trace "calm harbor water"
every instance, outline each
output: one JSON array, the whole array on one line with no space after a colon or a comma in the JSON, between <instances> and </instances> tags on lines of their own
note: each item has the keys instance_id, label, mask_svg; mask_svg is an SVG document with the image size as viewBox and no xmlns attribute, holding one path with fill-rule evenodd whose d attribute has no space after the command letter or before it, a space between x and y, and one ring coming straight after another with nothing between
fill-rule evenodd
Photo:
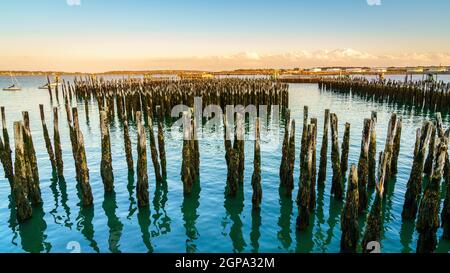
<instances>
[{"instance_id":1,"label":"calm harbor water","mask_svg":"<svg viewBox=\"0 0 450 273\"><path fill-rule=\"evenodd\" d=\"M340 252L340 215L343 204L330 197L331 179L331 162L328 163L326 188L317 193L317 207L313 214L310 228L304 232L295 231L295 222L298 212L294 201L280 196L278 189L283 126L277 132L281 143L265 138L261 147L263 199L261 212L252 212L251 205L252 190L250 185L253 168L253 141L246 142L245 184L242 194L235 199L225 198L226 166L222 139L210 139L200 141L201 164L200 169L200 188L197 194L184 198L180 174L182 141L171 139L169 128L165 128L168 178L164 185L157 188L150 159L148 164L151 205L149 209L138 209L136 204L135 177L128 174L123 146L122 129L117 119L111 122L111 140L115 181L115 193L105 195L100 174L100 133L97 105L90 104L90 123L86 122L83 103L79 105L80 123L85 139L87 158L90 171L90 181L94 196L94 207L89 209L81 208L75 180L75 173L68 128L64 108L60 106L60 129L63 153L65 181L53 181L51 167L45 147L39 115L38 104L44 104L48 128L52 128L52 117L48 91L36 89L45 82L44 77L17 77L24 90L17 92L0 92L0 105L5 106L9 132L12 139L12 122L21 119L21 111L29 111L33 138L37 154L43 203L42 208L33 208L33 219L23 224L17 223L9 185L0 167L0 252L70 252L68 245L75 241L80 244L82 252ZM359 98L320 92L316 84L290 84L290 107L297 124L296 147L295 196L298 188L300 142L303 106L308 104L310 117L317 117L319 124L318 136L319 150L322 136L324 109L329 108L338 115L341 142L345 122L351 123L349 164L357 163L359 156L363 119L369 117L372 110L378 111L378 151L383 148L390 114L395 112L403 117L403 130L397 179L389 186L383 208L384 225L381 244L383 252L414 252L417 240L414 223L401 222L401 212L412 160L416 128L420 127L422 121L433 117L434 113L426 112L406 105L382 104L364 101ZM450 241L439 240L437 252L450 252ZM131 123L130 132L135 158L136 136L135 126ZM6 87L10 81L9 77L0 77L0 88ZM444 114L444 125L449 126L450 116ZM360 228L363 233L365 217L360 218Z\"/></svg>"}]
</instances>

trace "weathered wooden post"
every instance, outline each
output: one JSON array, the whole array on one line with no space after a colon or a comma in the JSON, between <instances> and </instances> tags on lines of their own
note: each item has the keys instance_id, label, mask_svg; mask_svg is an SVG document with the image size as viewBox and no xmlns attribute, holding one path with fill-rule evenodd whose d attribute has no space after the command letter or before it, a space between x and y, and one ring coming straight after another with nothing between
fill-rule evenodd
<instances>
[{"instance_id":1,"label":"weathered wooden post","mask_svg":"<svg viewBox=\"0 0 450 273\"><path fill-rule=\"evenodd\" d=\"M56 164L55 154L54 153L51 140L50 139L48 129L46 124L44 111L44 107L41 103L39 106L40 112L41 122L43 130L44 138L46 147L49 157L53 172L56 172L57 169Z\"/></svg>"},{"instance_id":2,"label":"weathered wooden post","mask_svg":"<svg viewBox=\"0 0 450 273\"><path fill-rule=\"evenodd\" d=\"M331 110L327 109L325 110L324 127L323 133L322 144L320 154L320 159L318 175L318 179L317 181L318 187L324 187L325 185L326 176L327 162L328 140L328 132L330 116L330 111Z\"/></svg>"},{"instance_id":3,"label":"weathered wooden post","mask_svg":"<svg viewBox=\"0 0 450 273\"><path fill-rule=\"evenodd\" d=\"M384 156L386 157L386 172L383 183L383 186L386 187L387 183L388 183L391 176L391 172L392 168L391 166L393 154L394 146L394 140L397 130L397 125L398 123L397 116L394 112L391 116L388 127L387 137L386 140L384 152Z\"/></svg>"},{"instance_id":4,"label":"weathered wooden post","mask_svg":"<svg viewBox=\"0 0 450 273\"><path fill-rule=\"evenodd\" d=\"M316 177L317 168L316 164L317 158L316 150L317 146L317 134L318 122L316 118L311 118L311 124L314 125L313 128L312 140L311 148L312 156L310 182L310 210L313 210L316 206Z\"/></svg>"},{"instance_id":5,"label":"weathered wooden post","mask_svg":"<svg viewBox=\"0 0 450 273\"><path fill-rule=\"evenodd\" d=\"M440 201L440 184L441 182L448 149L448 139L445 137L441 137L436 146L436 150L434 162L434 166L431 178L425 189L424 195L420 203L420 207L418 213L418 217L416 227L419 234L416 251L419 253L431 253L436 249L437 243L437 239L436 232L440 225L439 221Z\"/></svg>"},{"instance_id":6,"label":"weathered wooden post","mask_svg":"<svg viewBox=\"0 0 450 273\"><path fill-rule=\"evenodd\" d=\"M14 167L16 172L15 173L13 185L13 192L14 192L17 209L17 217L19 222L22 222L32 217L32 209L30 204L28 200L27 191L27 186L28 180L26 172L25 151L24 152L25 147L23 135L23 122L14 122L14 132L15 154L15 160Z\"/></svg>"},{"instance_id":7,"label":"weathered wooden post","mask_svg":"<svg viewBox=\"0 0 450 273\"><path fill-rule=\"evenodd\" d=\"M2 122L3 138L4 153L3 151L4 163L5 175L9 180L10 182L13 181L14 176L13 167L12 156L12 152L10 144L8 131L7 129L5 113L5 109L2 105L2 107L0 107Z\"/></svg>"},{"instance_id":8,"label":"weathered wooden post","mask_svg":"<svg viewBox=\"0 0 450 273\"><path fill-rule=\"evenodd\" d=\"M109 126L108 125L108 116L106 111L100 111L100 115L101 147L101 159L100 170L105 192L110 192L114 190L114 179L112 163L111 147Z\"/></svg>"},{"instance_id":9,"label":"weathered wooden post","mask_svg":"<svg viewBox=\"0 0 450 273\"><path fill-rule=\"evenodd\" d=\"M39 183L39 175L36 155L32 137L31 133L29 119L29 115L27 111L22 112L24 122L23 123L23 136L25 157L25 161L28 165L29 171L30 171L28 181L28 196L33 205L37 205L42 203L41 193Z\"/></svg>"},{"instance_id":10,"label":"weathered wooden post","mask_svg":"<svg viewBox=\"0 0 450 273\"><path fill-rule=\"evenodd\" d=\"M127 111L123 111L123 116L122 121L123 119L124 133L124 146L126 157L128 172L134 172L133 159L131 144L129 133L128 118L126 112Z\"/></svg>"},{"instance_id":11,"label":"weathered wooden post","mask_svg":"<svg viewBox=\"0 0 450 273\"><path fill-rule=\"evenodd\" d=\"M243 186L244 177L245 171L244 173L245 163L245 152L244 127L244 119L245 117L240 113L236 113L236 132L235 136L234 149L236 152L238 156L238 181L240 186Z\"/></svg>"},{"instance_id":12,"label":"weathered wooden post","mask_svg":"<svg viewBox=\"0 0 450 273\"><path fill-rule=\"evenodd\" d=\"M261 169L260 140L260 119L258 118L256 119L255 128L255 133L254 156L254 168L252 178L252 186L253 192L252 199L253 209L260 209L262 198L261 175Z\"/></svg>"},{"instance_id":13,"label":"weathered wooden post","mask_svg":"<svg viewBox=\"0 0 450 273\"><path fill-rule=\"evenodd\" d=\"M384 183L386 173L387 159L384 152L380 152L379 175L379 181L376 185L376 192L375 199L373 203L366 222L366 226L362 243L362 251L365 253L369 251L367 248L368 243L372 241L380 243L381 236L382 222L382 204L384 187L383 183Z\"/></svg>"},{"instance_id":14,"label":"weathered wooden post","mask_svg":"<svg viewBox=\"0 0 450 273\"><path fill-rule=\"evenodd\" d=\"M232 137L228 122L227 116L225 113L224 118L224 137L226 153L225 157L227 162L227 190L226 194L232 197L236 196L239 187L238 176L238 166L239 156L235 149L232 147L231 140Z\"/></svg>"},{"instance_id":15,"label":"weathered wooden post","mask_svg":"<svg viewBox=\"0 0 450 273\"><path fill-rule=\"evenodd\" d=\"M290 117L290 109L286 109L285 120L285 129L282 147L282 154L280 168L279 172L280 180L280 186L284 186L286 182L286 175L288 163L287 161L289 148L289 137Z\"/></svg>"},{"instance_id":16,"label":"weathered wooden post","mask_svg":"<svg viewBox=\"0 0 450 273\"><path fill-rule=\"evenodd\" d=\"M298 211L298 215L296 223L297 230L303 230L307 229L310 224L310 214L311 210L310 207L311 187L312 161L313 152L314 134L315 133L314 124L308 124L307 130L306 134L307 138L305 142L306 148L305 152L306 152L304 160L305 164L303 169L304 175L301 177L300 182L299 193L297 197Z\"/></svg>"},{"instance_id":17,"label":"weathered wooden post","mask_svg":"<svg viewBox=\"0 0 450 273\"><path fill-rule=\"evenodd\" d=\"M76 153L77 153L76 157L79 162L78 164L79 168L79 184L81 189L83 206L87 207L92 206L93 202L93 198L92 191L89 181L89 172L86 155L83 135L79 127L78 112L76 107L72 107L73 119L73 127L76 144Z\"/></svg>"},{"instance_id":18,"label":"weathered wooden post","mask_svg":"<svg viewBox=\"0 0 450 273\"><path fill-rule=\"evenodd\" d=\"M167 176L167 174L166 165L167 165L166 160L165 143L163 125L162 118L163 120L163 114L160 106L157 106L156 109L158 116L158 144L159 154L161 166L162 176L164 180ZM195 141L197 141L197 145L198 145L198 141L196 138Z\"/></svg>"},{"instance_id":19,"label":"weathered wooden post","mask_svg":"<svg viewBox=\"0 0 450 273\"><path fill-rule=\"evenodd\" d=\"M341 239L341 252L356 252L358 240L359 240L359 225L358 221L359 209L358 174L356 166L352 164L350 171L348 182L348 186L345 206L343 209L341 217L341 228L342 232Z\"/></svg>"},{"instance_id":20,"label":"weathered wooden post","mask_svg":"<svg viewBox=\"0 0 450 273\"><path fill-rule=\"evenodd\" d=\"M448 150L447 153L444 169L444 179L446 187L446 192L443 209L441 213L441 218L443 230L443 234L442 236L444 240L449 240L450 238L450 160L448 154Z\"/></svg>"},{"instance_id":21,"label":"weathered wooden post","mask_svg":"<svg viewBox=\"0 0 450 273\"><path fill-rule=\"evenodd\" d=\"M370 140L368 156L369 156L368 161L368 185L370 188L375 187L376 183L376 158L377 156L376 137L377 112L373 111L372 110L371 118L372 126L370 136Z\"/></svg>"},{"instance_id":22,"label":"weathered wooden post","mask_svg":"<svg viewBox=\"0 0 450 273\"><path fill-rule=\"evenodd\" d=\"M405 220L414 220L416 216L422 190L422 177L424 165L425 156L429 145L433 124L428 121L423 124L421 129L417 129L413 163L406 189L404 205L403 204L402 218Z\"/></svg>"},{"instance_id":23,"label":"weathered wooden post","mask_svg":"<svg viewBox=\"0 0 450 273\"><path fill-rule=\"evenodd\" d=\"M395 177L398 171L398 159L400 151L401 138L402 128L402 117L400 117L397 123L397 128L396 133L394 137L393 149L393 153L391 163L391 178Z\"/></svg>"},{"instance_id":24,"label":"weathered wooden post","mask_svg":"<svg viewBox=\"0 0 450 273\"><path fill-rule=\"evenodd\" d=\"M343 194L344 188L341 171L340 166L339 144L338 139L338 119L335 113L330 114L331 124L331 131L332 145L331 156L333 173L332 182L331 193L338 199L343 199Z\"/></svg>"},{"instance_id":25,"label":"weathered wooden post","mask_svg":"<svg viewBox=\"0 0 450 273\"><path fill-rule=\"evenodd\" d=\"M428 153L425 163L423 172L429 177L431 177L433 169L433 163L435 151L436 139L436 128L434 125L432 128L431 136L429 144Z\"/></svg>"},{"instance_id":26,"label":"weathered wooden post","mask_svg":"<svg viewBox=\"0 0 450 273\"><path fill-rule=\"evenodd\" d=\"M153 122L151 117L148 117L148 122L149 138L151 155L152 161L154 168L156 183L160 183L162 182L161 171L160 165L158 159L158 152L156 148L156 143L154 135L153 126Z\"/></svg>"},{"instance_id":27,"label":"weathered wooden post","mask_svg":"<svg viewBox=\"0 0 450 273\"><path fill-rule=\"evenodd\" d=\"M183 114L183 143L182 156L181 177L183 184L183 191L185 195L190 194L194 183L193 178L194 177L192 173L193 168L190 166L193 164L192 159L192 147L191 143L192 139L192 128L190 118L188 112L184 111Z\"/></svg>"},{"instance_id":28,"label":"weathered wooden post","mask_svg":"<svg viewBox=\"0 0 450 273\"><path fill-rule=\"evenodd\" d=\"M302 166L302 164L305 164L305 158L307 151L307 146L306 142L308 138L308 106L304 106L303 113L303 125L301 141L300 158L300 166ZM302 174L302 169L300 171Z\"/></svg>"},{"instance_id":29,"label":"weathered wooden post","mask_svg":"<svg viewBox=\"0 0 450 273\"><path fill-rule=\"evenodd\" d=\"M47 74L47 84L50 100L50 102L53 106L53 98L51 86L51 82L49 77Z\"/></svg>"},{"instance_id":30,"label":"weathered wooden post","mask_svg":"<svg viewBox=\"0 0 450 273\"><path fill-rule=\"evenodd\" d=\"M372 124L372 119L364 119L364 126L362 134L361 149L360 156L358 164L358 186L359 202L358 201L359 210L358 211L360 214L366 210L368 205L368 194L367 190L368 178L369 163L368 165L369 157L369 149L370 139Z\"/></svg>"},{"instance_id":31,"label":"weathered wooden post","mask_svg":"<svg viewBox=\"0 0 450 273\"><path fill-rule=\"evenodd\" d=\"M343 139L343 143L341 149L342 147L341 154L341 173L342 177L345 177L348 167L348 161L350 141L350 129L351 125L348 123L345 124L345 129Z\"/></svg>"},{"instance_id":32,"label":"weathered wooden post","mask_svg":"<svg viewBox=\"0 0 450 273\"><path fill-rule=\"evenodd\" d=\"M142 126L141 115L141 111L136 112L137 134L137 152L138 156L137 161L137 191L136 191L138 202L138 207L145 207L149 205L149 194L148 190L149 186L148 182L147 165L146 139L145 128Z\"/></svg>"},{"instance_id":33,"label":"weathered wooden post","mask_svg":"<svg viewBox=\"0 0 450 273\"><path fill-rule=\"evenodd\" d=\"M294 186L294 179L295 157L295 120L291 120L289 125L290 129L287 151L287 157L285 175L285 182L284 186L286 187L286 194L291 197Z\"/></svg>"},{"instance_id":34,"label":"weathered wooden post","mask_svg":"<svg viewBox=\"0 0 450 273\"><path fill-rule=\"evenodd\" d=\"M61 144L58 121L58 108L54 106L53 111L53 118L54 136L55 156L56 167L57 171L58 177L62 178L63 176L63 171L64 167L63 166L62 151Z\"/></svg>"}]
</instances>

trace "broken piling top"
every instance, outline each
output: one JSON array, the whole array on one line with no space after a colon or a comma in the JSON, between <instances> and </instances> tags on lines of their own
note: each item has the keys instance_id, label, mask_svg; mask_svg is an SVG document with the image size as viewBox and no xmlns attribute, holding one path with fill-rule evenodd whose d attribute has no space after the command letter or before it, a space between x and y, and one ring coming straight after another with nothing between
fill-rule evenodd
<instances>
[{"instance_id":1,"label":"broken piling top","mask_svg":"<svg viewBox=\"0 0 450 273\"><path fill-rule=\"evenodd\" d=\"M7 127L6 122L5 112L5 108L6 107L2 106L0 108L1 113L2 127L4 129L8 128Z\"/></svg>"}]
</instances>

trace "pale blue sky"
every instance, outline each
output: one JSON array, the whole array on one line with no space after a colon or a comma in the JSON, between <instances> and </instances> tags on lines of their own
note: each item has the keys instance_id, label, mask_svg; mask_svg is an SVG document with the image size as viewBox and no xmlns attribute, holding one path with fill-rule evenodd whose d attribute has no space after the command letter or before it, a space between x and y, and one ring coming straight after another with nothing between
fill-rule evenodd
<instances>
[{"instance_id":1,"label":"pale blue sky","mask_svg":"<svg viewBox=\"0 0 450 273\"><path fill-rule=\"evenodd\" d=\"M27 67L50 68L43 60L61 61L66 64L59 63L54 66L70 70L94 67L99 63L103 64L100 69L106 69L115 62L118 68L130 63L138 65L129 69L148 66L152 68L170 66L169 60L178 59L188 64L198 58L238 58L242 56L255 56L259 59L281 54L292 54L299 51L307 51L306 55L320 50L351 49L363 55L367 54L379 57L389 55L391 59L405 53L427 54L450 53L450 0L381 0L381 5L368 5L367 0L332 0L232 1L192 1L104 0L81 0L81 5L68 5L67 0L11 0L0 2L0 59L0 69L5 69L13 59L20 60L21 68L28 61ZM312 58L321 59L315 54ZM447 61L445 54L442 61Z\"/></svg>"}]
</instances>

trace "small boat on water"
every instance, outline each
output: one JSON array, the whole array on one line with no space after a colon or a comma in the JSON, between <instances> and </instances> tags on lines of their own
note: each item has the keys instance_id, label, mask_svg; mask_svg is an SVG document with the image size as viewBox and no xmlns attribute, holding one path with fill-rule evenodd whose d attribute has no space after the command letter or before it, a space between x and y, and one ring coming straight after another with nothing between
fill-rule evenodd
<instances>
[{"instance_id":1,"label":"small boat on water","mask_svg":"<svg viewBox=\"0 0 450 273\"><path fill-rule=\"evenodd\" d=\"M12 81L12 85L8 87L4 88L3 87L3 91L20 91L21 89L20 85L16 78L11 74L13 73L10 73L11 81Z\"/></svg>"}]
</instances>

